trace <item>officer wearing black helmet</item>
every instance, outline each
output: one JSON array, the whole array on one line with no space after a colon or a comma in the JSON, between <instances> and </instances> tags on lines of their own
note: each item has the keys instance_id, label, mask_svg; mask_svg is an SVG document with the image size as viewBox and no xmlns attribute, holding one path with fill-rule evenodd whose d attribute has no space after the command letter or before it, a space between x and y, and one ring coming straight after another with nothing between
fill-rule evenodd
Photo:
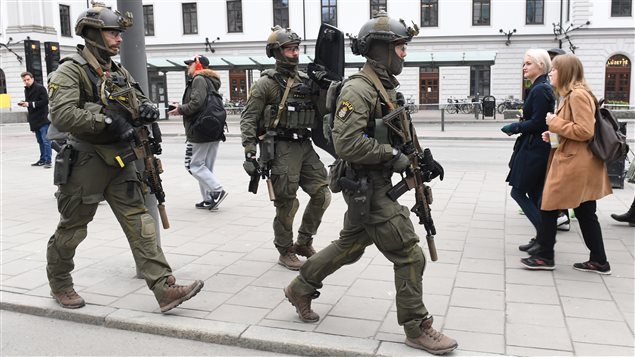
<instances>
[{"instance_id":1,"label":"officer wearing black helmet","mask_svg":"<svg viewBox=\"0 0 635 357\"><path fill-rule=\"evenodd\" d=\"M342 193L348 207L339 239L309 258L300 270L300 274L284 290L285 296L295 307L300 319L305 322L317 322L320 316L311 309L311 300L318 297L323 280L344 265L351 264L361 258L366 247L373 244L394 265L397 317L398 323L404 327L407 345L436 354L445 354L455 349L458 345L456 341L435 330L432 326L433 320L422 300L422 275L427 262L409 216L409 209L390 199L386 194L392 186L391 179L394 172L403 172L410 162L400 149L403 145L398 137L381 135L385 128L380 118L390 111L389 107L403 106L396 89L399 84L395 76L401 73L406 55L406 45L418 32L418 26L408 27L404 21L389 18L384 11L380 11L375 17L364 24L356 38L351 38L352 53L366 57L366 63L361 71L351 76L343 86L338 97L332 134L336 152L347 164L345 180L341 180ZM390 105L381 98L390 98Z\"/></svg>"},{"instance_id":2,"label":"officer wearing black helmet","mask_svg":"<svg viewBox=\"0 0 635 357\"><path fill-rule=\"evenodd\" d=\"M156 298L162 312L166 312L197 294L204 284L200 279L187 286L178 285L160 247L157 247L155 223L144 205L144 188L133 162L123 165L116 159L120 154L131 150L131 141L135 136L134 126L155 122L159 116L158 109L143 94L127 70L110 58L118 54L122 40L121 33L133 24L130 12L124 15L106 8L104 4L93 2L93 6L79 16L75 29L76 34L84 38L86 45L78 45L76 54L62 59L60 67L51 75L49 83L49 102L53 125L61 131L70 133L68 144L61 149L56 159L54 176L58 189L56 195L61 219L47 246L47 274L52 296L63 308L79 308L85 305L84 299L75 291L71 273L74 268L75 249L87 237L87 225L93 219L100 201L106 200L114 213L129 242L136 265ZM103 281L106 287L112 281Z\"/></svg>"},{"instance_id":3,"label":"officer wearing black helmet","mask_svg":"<svg viewBox=\"0 0 635 357\"><path fill-rule=\"evenodd\" d=\"M266 54L276 60L276 69L262 71L260 80L255 82L251 88L246 106L241 115L240 125L245 156L244 169L252 177L261 163L270 169L274 195L273 201L277 212L273 222L274 244L280 255L277 263L291 270L298 270L304 262L298 259L297 255L309 257L315 253L312 243L324 213L330 203L331 195L327 185L326 170L318 155L313 148L310 129L321 117L315 104L316 87L305 73L298 71L300 37L290 29L285 29L275 25L267 41ZM293 240L293 225L294 217L299 207L297 191L300 187L311 197L304 211L295 244ZM260 163L256 159L257 145L260 145Z\"/></svg>"}]
</instances>

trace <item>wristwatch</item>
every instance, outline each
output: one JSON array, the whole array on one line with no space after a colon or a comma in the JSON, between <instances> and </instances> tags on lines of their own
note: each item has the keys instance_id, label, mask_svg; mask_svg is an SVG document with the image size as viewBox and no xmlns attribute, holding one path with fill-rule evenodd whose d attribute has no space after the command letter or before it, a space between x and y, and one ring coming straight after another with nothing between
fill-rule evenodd
<instances>
[{"instance_id":1,"label":"wristwatch","mask_svg":"<svg viewBox=\"0 0 635 357\"><path fill-rule=\"evenodd\" d=\"M109 124L108 125L112 123L113 120L111 119L113 118L107 117L106 116L104 120L105 124Z\"/></svg>"}]
</instances>

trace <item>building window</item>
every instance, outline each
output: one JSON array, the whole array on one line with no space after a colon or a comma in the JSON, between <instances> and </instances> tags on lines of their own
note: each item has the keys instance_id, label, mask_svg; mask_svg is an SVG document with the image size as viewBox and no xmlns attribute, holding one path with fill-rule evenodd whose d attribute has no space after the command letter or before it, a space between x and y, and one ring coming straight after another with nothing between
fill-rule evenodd
<instances>
[{"instance_id":1,"label":"building window","mask_svg":"<svg viewBox=\"0 0 635 357\"><path fill-rule=\"evenodd\" d=\"M544 0L526 0L526 24L544 24Z\"/></svg>"},{"instance_id":2,"label":"building window","mask_svg":"<svg viewBox=\"0 0 635 357\"><path fill-rule=\"evenodd\" d=\"M7 86L5 74L3 70L1 68L0 70L0 94L6 94L7 92Z\"/></svg>"},{"instance_id":3,"label":"building window","mask_svg":"<svg viewBox=\"0 0 635 357\"><path fill-rule=\"evenodd\" d=\"M612 0L611 5L611 16L614 17L629 17L631 16L632 6L632 0Z\"/></svg>"},{"instance_id":4,"label":"building window","mask_svg":"<svg viewBox=\"0 0 635 357\"><path fill-rule=\"evenodd\" d=\"M337 26L337 0L321 0L321 15L322 23L326 23L333 26Z\"/></svg>"},{"instance_id":5,"label":"building window","mask_svg":"<svg viewBox=\"0 0 635 357\"><path fill-rule=\"evenodd\" d=\"M242 9L242 0L227 0L227 13L228 33L238 33L243 32Z\"/></svg>"},{"instance_id":6,"label":"building window","mask_svg":"<svg viewBox=\"0 0 635 357\"><path fill-rule=\"evenodd\" d=\"M387 11L387 0L370 0L370 18L373 18L374 14L381 10Z\"/></svg>"},{"instance_id":7,"label":"building window","mask_svg":"<svg viewBox=\"0 0 635 357\"><path fill-rule=\"evenodd\" d=\"M470 66L470 92L471 96L476 96L480 98L490 95L490 66Z\"/></svg>"},{"instance_id":8,"label":"building window","mask_svg":"<svg viewBox=\"0 0 635 357\"><path fill-rule=\"evenodd\" d=\"M59 5L60 20L60 24L61 36L68 37L72 37L71 31L70 20L70 6L66 5Z\"/></svg>"},{"instance_id":9,"label":"building window","mask_svg":"<svg viewBox=\"0 0 635 357\"><path fill-rule=\"evenodd\" d=\"M605 81L605 90L604 97L608 104L622 106L618 108L622 108L629 105L630 100L631 62L629 58L623 55L614 55L606 62Z\"/></svg>"},{"instance_id":10,"label":"building window","mask_svg":"<svg viewBox=\"0 0 635 357\"><path fill-rule=\"evenodd\" d=\"M490 0L473 0L473 26L486 25L490 25Z\"/></svg>"},{"instance_id":11,"label":"building window","mask_svg":"<svg viewBox=\"0 0 635 357\"><path fill-rule=\"evenodd\" d=\"M273 0L273 25L279 25L283 28L289 28L289 7L288 0Z\"/></svg>"},{"instance_id":12,"label":"building window","mask_svg":"<svg viewBox=\"0 0 635 357\"><path fill-rule=\"evenodd\" d=\"M153 9L153 5L145 5L143 6L143 10L144 26L145 36L154 36L154 22Z\"/></svg>"},{"instance_id":13,"label":"building window","mask_svg":"<svg viewBox=\"0 0 635 357\"><path fill-rule=\"evenodd\" d=\"M183 3L182 6L183 28L183 34L198 34L197 21L197 3Z\"/></svg>"},{"instance_id":14,"label":"building window","mask_svg":"<svg viewBox=\"0 0 635 357\"><path fill-rule=\"evenodd\" d=\"M421 0L421 27L438 27L438 0Z\"/></svg>"}]
</instances>

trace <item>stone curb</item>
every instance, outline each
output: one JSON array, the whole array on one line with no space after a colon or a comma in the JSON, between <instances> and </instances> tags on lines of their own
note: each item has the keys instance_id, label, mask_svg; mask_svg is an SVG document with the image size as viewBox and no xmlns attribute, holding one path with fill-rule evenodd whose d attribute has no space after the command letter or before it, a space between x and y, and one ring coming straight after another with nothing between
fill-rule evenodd
<instances>
[{"instance_id":1,"label":"stone curb","mask_svg":"<svg viewBox=\"0 0 635 357\"><path fill-rule=\"evenodd\" d=\"M199 341L205 342L287 354L314 356L375 356L382 342L368 339L330 335L321 333L301 331L199 319L168 314L164 315L88 304L80 309L65 309L57 305L51 298L31 296L4 291L0 291L0 310L10 311L118 329Z\"/></svg>"}]
</instances>

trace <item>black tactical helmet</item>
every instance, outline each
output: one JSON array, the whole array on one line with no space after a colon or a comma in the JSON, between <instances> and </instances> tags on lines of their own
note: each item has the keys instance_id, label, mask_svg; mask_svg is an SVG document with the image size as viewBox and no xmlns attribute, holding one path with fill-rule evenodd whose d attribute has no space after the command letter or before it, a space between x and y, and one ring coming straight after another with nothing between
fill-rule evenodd
<instances>
[{"instance_id":1,"label":"black tactical helmet","mask_svg":"<svg viewBox=\"0 0 635 357\"><path fill-rule=\"evenodd\" d=\"M288 28L284 29L278 25L274 27L270 29L273 31L268 38L267 42L266 51L267 56L271 58L272 57L278 59L278 54L281 54L280 48L286 45L293 44L300 45L301 39L295 32Z\"/></svg>"},{"instance_id":2,"label":"black tactical helmet","mask_svg":"<svg viewBox=\"0 0 635 357\"><path fill-rule=\"evenodd\" d=\"M361 28L357 37L351 37L351 47L353 54L358 55L366 56L371 46L374 41L379 41L391 43L399 41L403 41L408 42L419 33L419 27L413 23L413 27L408 27L403 19L398 20L390 18L384 10L380 10L374 15L372 19L366 22Z\"/></svg>"},{"instance_id":3,"label":"black tactical helmet","mask_svg":"<svg viewBox=\"0 0 635 357\"><path fill-rule=\"evenodd\" d=\"M94 46L103 51L108 51L112 56L118 53L112 53L105 45L105 41L101 34L101 30L113 30L122 32L133 25L133 14L127 11L123 17L117 10L111 10L106 7L104 3L92 1L93 7L88 9L79 15L75 27L75 34L85 39L87 43Z\"/></svg>"}]
</instances>

